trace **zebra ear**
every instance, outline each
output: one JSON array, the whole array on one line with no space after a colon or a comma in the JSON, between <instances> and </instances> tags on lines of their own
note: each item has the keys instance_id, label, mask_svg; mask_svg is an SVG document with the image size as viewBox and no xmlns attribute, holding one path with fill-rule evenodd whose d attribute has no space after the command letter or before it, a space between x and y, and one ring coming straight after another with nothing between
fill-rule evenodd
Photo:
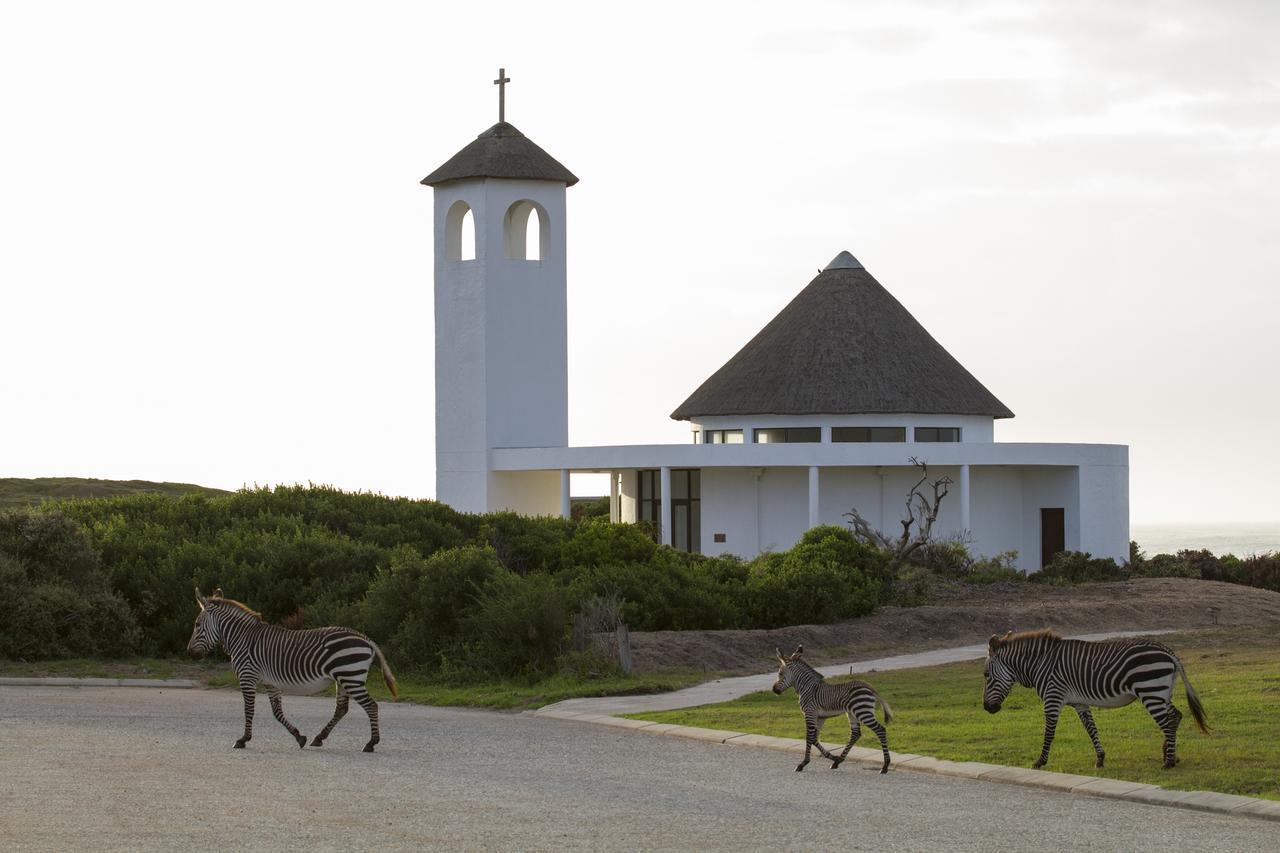
<instances>
[{"instance_id":1,"label":"zebra ear","mask_svg":"<svg viewBox=\"0 0 1280 853\"><path fill-rule=\"evenodd\" d=\"M794 661L800 658L803 653L804 648L801 643L792 654L790 659Z\"/></svg>"},{"instance_id":2,"label":"zebra ear","mask_svg":"<svg viewBox=\"0 0 1280 853\"><path fill-rule=\"evenodd\" d=\"M777 658L780 663L785 665L787 661L781 654L780 650L775 646L775 654Z\"/></svg>"},{"instance_id":3,"label":"zebra ear","mask_svg":"<svg viewBox=\"0 0 1280 853\"><path fill-rule=\"evenodd\" d=\"M223 594L221 588L215 588L212 592L210 597L213 599L219 599L223 598Z\"/></svg>"},{"instance_id":4,"label":"zebra ear","mask_svg":"<svg viewBox=\"0 0 1280 853\"><path fill-rule=\"evenodd\" d=\"M204 611L207 599L203 596L198 587L195 587L195 598L199 607Z\"/></svg>"}]
</instances>

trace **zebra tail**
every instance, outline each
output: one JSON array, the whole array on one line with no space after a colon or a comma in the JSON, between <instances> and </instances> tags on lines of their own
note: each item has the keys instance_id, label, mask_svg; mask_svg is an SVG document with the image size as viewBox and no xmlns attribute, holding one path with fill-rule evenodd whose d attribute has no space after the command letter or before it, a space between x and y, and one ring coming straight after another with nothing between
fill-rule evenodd
<instances>
[{"instance_id":1,"label":"zebra tail","mask_svg":"<svg viewBox=\"0 0 1280 853\"><path fill-rule=\"evenodd\" d=\"M369 641L374 650L385 682L393 698L398 699L397 683L387 662L380 648L377 644Z\"/></svg>"},{"instance_id":2,"label":"zebra tail","mask_svg":"<svg viewBox=\"0 0 1280 853\"><path fill-rule=\"evenodd\" d=\"M1183 665L1178 659L1178 671L1183 681L1187 696L1189 706L1195 721L1200 731L1207 734L1210 730L1206 723L1204 710L1185 672Z\"/></svg>"},{"instance_id":3,"label":"zebra tail","mask_svg":"<svg viewBox=\"0 0 1280 853\"><path fill-rule=\"evenodd\" d=\"M877 694L877 699L879 702L883 711L884 718L884 722L886 725L890 723L892 719L892 712L891 708L884 698Z\"/></svg>"}]
</instances>

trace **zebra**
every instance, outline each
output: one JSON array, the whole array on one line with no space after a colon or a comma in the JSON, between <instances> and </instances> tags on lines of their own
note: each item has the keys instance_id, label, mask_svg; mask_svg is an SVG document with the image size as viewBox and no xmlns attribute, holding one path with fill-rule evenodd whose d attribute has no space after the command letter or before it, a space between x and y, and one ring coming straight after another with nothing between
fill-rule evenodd
<instances>
[{"instance_id":1,"label":"zebra","mask_svg":"<svg viewBox=\"0 0 1280 853\"><path fill-rule=\"evenodd\" d=\"M233 747L242 749L251 738L257 684L267 683L272 713L304 749L308 739L282 714L282 692L314 693L334 682L338 685L335 715L310 744L319 748L348 709L349 699L354 699L368 714L372 734L362 751L371 753L380 739L377 704L364 687L368 672L375 657L393 698L398 698L396 681L378 645L359 632L338 626L295 631L264 622L259 614L240 602L224 598L220 589L215 589L207 599L197 588L195 594L200 609L187 648L191 655L206 655L220 643L231 658L244 702L244 733Z\"/></svg>"},{"instance_id":2,"label":"zebra","mask_svg":"<svg viewBox=\"0 0 1280 853\"><path fill-rule=\"evenodd\" d=\"M1191 712L1200 731L1209 733L1203 708L1176 654L1163 644L1145 639L1116 639L1097 642L1065 639L1050 629L990 636L984 675L983 708L992 714L998 712L1015 682L1035 689L1042 700L1045 720L1043 747L1032 768L1040 768L1047 762L1059 715L1066 704L1074 708L1089 736L1096 754L1096 767L1102 768L1106 757L1089 708L1122 707L1140 699L1164 734L1163 767L1172 769L1177 763L1176 732L1183 715L1172 703L1173 688L1179 675L1183 680Z\"/></svg>"},{"instance_id":3,"label":"zebra","mask_svg":"<svg viewBox=\"0 0 1280 853\"><path fill-rule=\"evenodd\" d=\"M886 773L890 764L890 755L885 728L875 719L874 708L877 701L882 706L885 725L892 721L892 711L889 705L867 682L856 680L839 684L828 684L822 675L801 659L803 644L787 659L774 649L780 665L777 680L771 689L779 696L790 687L795 687L806 724L806 742L804 759L794 770L801 772L810 761L810 749L816 747L823 757L832 761L832 770L839 767L861 735L861 723L877 735L883 751L883 763L879 773ZM842 752L837 756L829 752L817 739L825 719L847 713L850 724L850 737Z\"/></svg>"}]
</instances>

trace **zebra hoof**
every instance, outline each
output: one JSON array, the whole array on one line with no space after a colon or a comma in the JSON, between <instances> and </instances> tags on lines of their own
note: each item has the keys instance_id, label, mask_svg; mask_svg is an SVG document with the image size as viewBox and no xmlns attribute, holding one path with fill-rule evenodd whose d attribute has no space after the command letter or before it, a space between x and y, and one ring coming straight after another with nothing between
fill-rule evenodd
<instances>
[{"instance_id":1,"label":"zebra hoof","mask_svg":"<svg viewBox=\"0 0 1280 853\"><path fill-rule=\"evenodd\" d=\"M801 772L805 769L805 764L801 763L803 764L798 765L795 769L796 772Z\"/></svg>"},{"instance_id":2,"label":"zebra hoof","mask_svg":"<svg viewBox=\"0 0 1280 853\"><path fill-rule=\"evenodd\" d=\"M1038 760L1032 764L1032 769L1039 769L1043 767L1046 762Z\"/></svg>"},{"instance_id":3,"label":"zebra hoof","mask_svg":"<svg viewBox=\"0 0 1280 853\"><path fill-rule=\"evenodd\" d=\"M880 775L886 775L889 768L888 765L884 765L879 771Z\"/></svg>"},{"instance_id":4,"label":"zebra hoof","mask_svg":"<svg viewBox=\"0 0 1280 853\"><path fill-rule=\"evenodd\" d=\"M232 748L241 749L245 748L245 740L237 740Z\"/></svg>"},{"instance_id":5,"label":"zebra hoof","mask_svg":"<svg viewBox=\"0 0 1280 853\"><path fill-rule=\"evenodd\" d=\"M833 761L830 769L835 770L839 768L842 762L843 761L838 759Z\"/></svg>"},{"instance_id":6,"label":"zebra hoof","mask_svg":"<svg viewBox=\"0 0 1280 853\"><path fill-rule=\"evenodd\" d=\"M1095 768L1102 768L1104 765L1104 757L1099 756L1095 763Z\"/></svg>"},{"instance_id":7,"label":"zebra hoof","mask_svg":"<svg viewBox=\"0 0 1280 853\"><path fill-rule=\"evenodd\" d=\"M320 747L323 745L323 741L321 737L317 736L311 743L311 747Z\"/></svg>"},{"instance_id":8,"label":"zebra hoof","mask_svg":"<svg viewBox=\"0 0 1280 853\"><path fill-rule=\"evenodd\" d=\"M300 748L305 748L307 744L307 738L303 735L299 734L295 736L297 741Z\"/></svg>"},{"instance_id":9,"label":"zebra hoof","mask_svg":"<svg viewBox=\"0 0 1280 853\"><path fill-rule=\"evenodd\" d=\"M1163 764L1163 769L1173 769L1176 765L1177 761L1172 761L1166 760Z\"/></svg>"},{"instance_id":10,"label":"zebra hoof","mask_svg":"<svg viewBox=\"0 0 1280 853\"><path fill-rule=\"evenodd\" d=\"M363 747L363 752L370 753L374 753L374 744L370 743Z\"/></svg>"}]
</instances>

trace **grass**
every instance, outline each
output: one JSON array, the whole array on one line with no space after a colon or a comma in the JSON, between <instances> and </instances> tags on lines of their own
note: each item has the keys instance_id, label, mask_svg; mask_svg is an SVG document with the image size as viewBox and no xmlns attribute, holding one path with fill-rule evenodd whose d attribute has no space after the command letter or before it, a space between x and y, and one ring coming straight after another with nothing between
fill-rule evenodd
<instances>
[{"instance_id":1,"label":"grass","mask_svg":"<svg viewBox=\"0 0 1280 853\"><path fill-rule=\"evenodd\" d=\"M1094 716L1107 757L1105 769L1095 769L1093 749L1076 714L1069 709L1060 718L1047 770L1139 781L1174 789L1207 790L1280 800L1280 739L1275 736L1280 716L1280 640L1260 636L1243 643L1229 631L1162 637L1177 651L1206 710L1211 733L1205 736L1195 728L1181 686L1175 689L1175 702L1185 715L1179 734L1180 765L1171 770L1161 769L1161 733L1139 702L1120 709L1095 709ZM1029 767L1039 753L1043 732L1043 715L1038 697L1029 689L1016 687L1000 713L991 716L981 709L982 661L862 675L890 702L896 716L888 728L890 749L940 758ZM803 739L803 720L793 691L780 698L763 691L732 702L684 710L629 715L636 719ZM823 742L847 741L847 720L842 717L827 721ZM873 734L866 732L858 746L878 747Z\"/></svg>"},{"instance_id":2,"label":"grass","mask_svg":"<svg viewBox=\"0 0 1280 853\"><path fill-rule=\"evenodd\" d=\"M465 706L502 710L526 710L570 698L657 693L680 689L706 680L710 676L704 670L671 670L653 673L591 677L561 674L537 681L508 680L454 684L425 681L406 673L396 676L400 700L432 705ZM112 661L82 659L30 662L0 661L0 676L194 679L211 688L234 688L238 683L228 661L211 659L201 661L157 658L135 658ZM368 685L372 694L381 701L391 699L380 675L377 671L370 673Z\"/></svg>"},{"instance_id":3,"label":"grass","mask_svg":"<svg viewBox=\"0 0 1280 853\"><path fill-rule=\"evenodd\" d=\"M130 480L126 481L66 477L62 478L0 478L0 508L13 508L27 506L37 506L47 499L86 498L106 498L139 493L158 493L173 497L194 493L212 496L230 494L222 490L190 484Z\"/></svg>"}]
</instances>

